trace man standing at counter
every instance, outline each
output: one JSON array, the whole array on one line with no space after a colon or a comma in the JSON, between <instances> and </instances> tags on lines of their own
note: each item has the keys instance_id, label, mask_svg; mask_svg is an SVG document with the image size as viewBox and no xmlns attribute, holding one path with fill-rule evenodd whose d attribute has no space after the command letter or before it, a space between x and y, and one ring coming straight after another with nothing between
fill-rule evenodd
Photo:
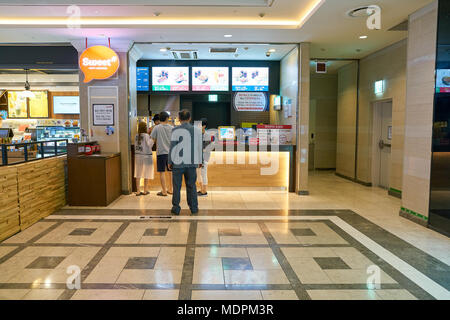
<instances>
[{"instance_id":1,"label":"man standing at counter","mask_svg":"<svg viewBox=\"0 0 450 320\"><path fill-rule=\"evenodd\" d=\"M161 112L159 116L160 124L156 125L153 129L151 133L151 138L156 141L157 157L157 170L160 174L160 178L162 191L156 195L165 197L172 192L171 174L168 165L168 159L170 144L170 139L173 127L169 123L169 114L166 112ZM166 179L166 171L168 171L169 179Z\"/></svg>"},{"instance_id":2,"label":"man standing at counter","mask_svg":"<svg viewBox=\"0 0 450 320\"><path fill-rule=\"evenodd\" d=\"M190 112L186 110L179 111L179 118L181 125L173 129L171 139L171 143L169 157L169 166L172 170L173 180L173 189L172 208L171 212L176 215L179 215L181 210L180 203L180 194L183 176L185 177L187 201L192 214L198 214L198 198L196 185L197 175L197 168L201 167L203 162L202 133L200 129L190 124L191 118Z\"/></svg>"}]
</instances>

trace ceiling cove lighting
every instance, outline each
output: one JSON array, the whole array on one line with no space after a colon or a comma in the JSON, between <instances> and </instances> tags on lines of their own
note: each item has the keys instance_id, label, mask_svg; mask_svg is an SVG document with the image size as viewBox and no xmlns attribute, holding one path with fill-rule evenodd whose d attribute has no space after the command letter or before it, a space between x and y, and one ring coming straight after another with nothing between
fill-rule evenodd
<instances>
[{"instance_id":1,"label":"ceiling cove lighting","mask_svg":"<svg viewBox=\"0 0 450 320\"><path fill-rule=\"evenodd\" d=\"M175 26L249 26L262 27L266 26L277 27L282 27L301 28L318 9L324 4L326 0L315 0L304 12L298 20L263 20L259 19L247 20L235 19L213 20L203 19L205 20L192 19L188 20L178 19L140 18L116 18L112 17L102 18L80 18L76 24L84 27L91 26ZM68 22L67 17L53 18L18 18L0 17L0 25L11 26L57 26L66 27Z\"/></svg>"}]
</instances>

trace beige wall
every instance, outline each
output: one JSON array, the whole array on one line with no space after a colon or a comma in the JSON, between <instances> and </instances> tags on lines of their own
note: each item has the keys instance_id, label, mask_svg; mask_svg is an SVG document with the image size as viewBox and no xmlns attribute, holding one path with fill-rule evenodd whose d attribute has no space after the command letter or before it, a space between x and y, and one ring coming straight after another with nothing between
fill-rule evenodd
<instances>
[{"instance_id":1,"label":"beige wall","mask_svg":"<svg viewBox=\"0 0 450 320\"><path fill-rule=\"evenodd\" d=\"M436 49L438 2L436 1L428 6L411 15L409 19L409 31L407 65L407 87L404 154L404 166L402 207L428 218L429 204L431 153L434 93L435 81L435 69Z\"/></svg>"},{"instance_id":2,"label":"beige wall","mask_svg":"<svg viewBox=\"0 0 450 320\"><path fill-rule=\"evenodd\" d=\"M357 62L353 62L341 68L338 73L338 97L337 120L337 141L336 164L336 172L350 178L355 178L355 155L356 133L356 119L357 97L357 79L358 67Z\"/></svg>"},{"instance_id":3,"label":"beige wall","mask_svg":"<svg viewBox=\"0 0 450 320\"><path fill-rule=\"evenodd\" d=\"M372 169L373 110L375 101L392 100L393 106L393 113L392 117L393 123L393 132L391 162L390 179L390 183L389 187L398 190L402 190L403 154L406 87L406 66L407 44L405 40L386 48L365 58L360 61L359 120L357 180L373 184ZM385 80L385 93L376 96L374 89L375 82L381 80Z\"/></svg>"},{"instance_id":4,"label":"beige wall","mask_svg":"<svg viewBox=\"0 0 450 320\"><path fill-rule=\"evenodd\" d=\"M311 96L310 119L310 137L311 141L314 145L314 164L313 169L332 169L336 168L336 153L337 131L337 92L338 78L337 74L314 74L311 75ZM314 139L311 139L311 134L314 134Z\"/></svg>"},{"instance_id":5,"label":"beige wall","mask_svg":"<svg viewBox=\"0 0 450 320\"><path fill-rule=\"evenodd\" d=\"M281 67L280 93L284 100L288 99L292 99L292 117L285 118L284 111L275 111L271 108L269 118L271 124L288 125L292 125L293 131L293 143L296 144L296 139L295 134L297 126L297 110L296 106L298 106L298 89L299 91L298 83L299 75L298 71L299 53L298 48L294 48L287 56L282 59L280 69Z\"/></svg>"}]
</instances>

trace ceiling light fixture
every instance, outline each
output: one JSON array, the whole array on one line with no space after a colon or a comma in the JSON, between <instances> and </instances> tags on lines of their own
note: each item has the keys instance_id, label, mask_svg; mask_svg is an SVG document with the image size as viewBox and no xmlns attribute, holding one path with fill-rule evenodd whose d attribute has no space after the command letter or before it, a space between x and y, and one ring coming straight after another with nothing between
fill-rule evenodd
<instances>
[{"instance_id":1,"label":"ceiling light fixture","mask_svg":"<svg viewBox=\"0 0 450 320\"><path fill-rule=\"evenodd\" d=\"M162 48L161 47L160 52L166 52L170 49L166 48Z\"/></svg>"},{"instance_id":2,"label":"ceiling light fixture","mask_svg":"<svg viewBox=\"0 0 450 320\"><path fill-rule=\"evenodd\" d=\"M25 91L22 91L20 94L21 96L25 98L29 98L31 99L35 98L35 94L31 91L31 87L28 80L28 69L25 69L26 77L25 87Z\"/></svg>"},{"instance_id":3,"label":"ceiling light fixture","mask_svg":"<svg viewBox=\"0 0 450 320\"><path fill-rule=\"evenodd\" d=\"M233 36L230 34L225 34L224 37L226 38L230 38Z\"/></svg>"},{"instance_id":4,"label":"ceiling light fixture","mask_svg":"<svg viewBox=\"0 0 450 320\"><path fill-rule=\"evenodd\" d=\"M269 49L268 52L272 53L276 52L276 49Z\"/></svg>"},{"instance_id":5,"label":"ceiling light fixture","mask_svg":"<svg viewBox=\"0 0 450 320\"><path fill-rule=\"evenodd\" d=\"M366 39L369 37L367 35L363 35L358 38L362 39Z\"/></svg>"},{"instance_id":6,"label":"ceiling light fixture","mask_svg":"<svg viewBox=\"0 0 450 320\"><path fill-rule=\"evenodd\" d=\"M361 18L370 16L371 14L368 12L369 6L364 6L356 8L355 8L347 12L347 15L352 18Z\"/></svg>"}]
</instances>

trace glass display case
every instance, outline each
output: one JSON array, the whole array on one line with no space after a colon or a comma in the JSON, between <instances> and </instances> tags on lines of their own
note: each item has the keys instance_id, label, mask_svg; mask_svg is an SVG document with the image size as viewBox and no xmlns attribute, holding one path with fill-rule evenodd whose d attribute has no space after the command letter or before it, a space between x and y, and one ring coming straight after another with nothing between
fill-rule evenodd
<instances>
[{"instance_id":1,"label":"glass display case","mask_svg":"<svg viewBox=\"0 0 450 320\"><path fill-rule=\"evenodd\" d=\"M37 126L37 141L49 141L61 139L67 139L69 143L75 143L79 141L80 137L80 127L50 126Z\"/></svg>"}]
</instances>

